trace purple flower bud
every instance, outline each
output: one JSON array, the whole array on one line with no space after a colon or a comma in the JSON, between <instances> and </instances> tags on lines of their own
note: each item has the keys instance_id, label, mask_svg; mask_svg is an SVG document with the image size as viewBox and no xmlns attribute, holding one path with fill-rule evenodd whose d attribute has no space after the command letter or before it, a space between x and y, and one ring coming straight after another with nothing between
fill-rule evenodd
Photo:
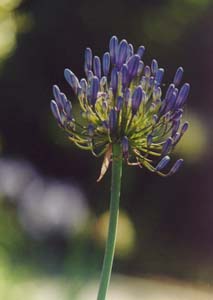
<instances>
[{"instance_id":1,"label":"purple flower bud","mask_svg":"<svg viewBox=\"0 0 213 300\"><path fill-rule=\"evenodd\" d=\"M99 80L95 75L91 81L90 91L89 96L89 100L91 104L91 105L95 105L97 98L97 96L99 88Z\"/></svg>"},{"instance_id":2,"label":"purple flower bud","mask_svg":"<svg viewBox=\"0 0 213 300\"><path fill-rule=\"evenodd\" d=\"M124 93L124 102L127 107L128 104L130 99L130 95L131 95L130 89L126 89Z\"/></svg>"},{"instance_id":3,"label":"purple flower bud","mask_svg":"<svg viewBox=\"0 0 213 300\"><path fill-rule=\"evenodd\" d=\"M113 132L116 126L117 120L117 111L116 113L115 109L111 109L110 113L109 114L109 128L111 132Z\"/></svg>"},{"instance_id":4,"label":"purple flower bud","mask_svg":"<svg viewBox=\"0 0 213 300\"><path fill-rule=\"evenodd\" d=\"M62 125L61 115L60 114L59 109L56 102L53 100L52 99L50 104L51 110L58 123Z\"/></svg>"},{"instance_id":5,"label":"purple flower bud","mask_svg":"<svg viewBox=\"0 0 213 300\"><path fill-rule=\"evenodd\" d=\"M118 113L122 108L123 104L123 99L120 95L117 100L117 105L116 105Z\"/></svg>"},{"instance_id":6,"label":"purple flower bud","mask_svg":"<svg viewBox=\"0 0 213 300\"><path fill-rule=\"evenodd\" d=\"M107 82L107 78L104 76L103 76L100 81L100 87L103 88L105 87L103 86L105 86Z\"/></svg>"},{"instance_id":7,"label":"purple flower bud","mask_svg":"<svg viewBox=\"0 0 213 300\"><path fill-rule=\"evenodd\" d=\"M79 86L79 82L77 78L71 70L67 69L64 70L64 75L66 80L68 83L72 88L75 93L76 94L77 94Z\"/></svg>"},{"instance_id":8,"label":"purple flower bud","mask_svg":"<svg viewBox=\"0 0 213 300\"><path fill-rule=\"evenodd\" d=\"M172 144L176 145L179 141L181 137L181 134L178 132L177 132L173 135L173 139L174 143Z\"/></svg>"},{"instance_id":9,"label":"purple flower bud","mask_svg":"<svg viewBox=\"0 0 213 300\"><path fill-rule=\"evenodd\" d=\"M126 60L128 53L128 47L129 47L127 42L126 40L122 40L119 45L118 56L117 65L119 69Z\"/></svg>"},{"instance_id":10,"label":"purple flower bud","mask_svg":"<svg viewBox=\"0 0 213 300\"><path fill-rule=\"evenodd\" d=\"M100 58L97 56L95 56L93 60L93 67L94 73L100 80L101 76L101 65Z\"/></svg>"},{"instance_id":11,"label":"purple flower bud","mask_svg":"<svg viewBox=\"0 0 213 300\"><path fill-rule=\"evenodd\" d=\"M92 70L88 71L87 77L89 82L90 81L91 81L94 76L93 72L91 71Z\"/></svg>"},{"instance_id":12,"label":"purple flower bud","mask_svg":"<svg viewBox=\"0 0 213 300\"><path fill-rule=\"evenodd\" d=\"M66 114L69 119L72 119L72 106L70 101L67 101L64 107L64 110Z\"/></svg>"},{"instance_id":13,"label":"purple flower bud","mask_svg":"<svg viewBox=\"0 0 213 300\"><path fill-rule=\"evenodd\" d=\"M106 121L102 121L102 124L104 128L108 130L109 128L108 122Z\"/></svg>"},{"instance_id":14,"label":"purple flower bud","mask_svg":"<svg viewBox=\"0 0 213 300\"><path fill-rule=\"evenodd\" d=\"M132 98L132 113L134 116L137 112L142 100L144 91L143 91L141 86L137 86L139 87L136 87L133 93Z\"/></svg>"},{"instance_id":15,"label":"purple flower bud","mask_svg":"<svg viewBox=\"0 0 213 300\"><path fill-rule=\"evenodd\" d=\"M116 60L118 49L118 38L115 36L113 36L110 40L109 46L109 50L111 59L111 61L113 65L116 64Z\"/></svg>"},{"instance_id":16,"label":"purple flower bud","mask_svg":"<svg viewBox=\"0 0 213 300\"><path fill-rule=\"evenodd\" d=\"M116 68L114 68L111 73L111 80L110 85L112 88L112 89L114 96L115 96L117 92L118 80L118 73Z\"/></svg>"},{"instance_id":17,"label":"purple flower bud","mask_svg":"<svg viewBox=\"0 0 213 300\"><path fill-rule=\"evenodd\" d=\"M142 58L145 51L145 47L144 46L140 46L137 51L137 55L141 58L140 59Z\"/></svg>"},{"instance_id":18,"label":"purple flower bud","mask_svg":"<svg viewBox=\"0 0 213 300\"><path fill-rule=\"evenodd\" d=\"M170 171L168 175L172 175L177 172L183 163L184 160L182 159L178 159L173 166Z\"/></svg>"},{"instance_id":19,"label":"purple flower bud","mask_svg":"<svg viewBox=\"0 0 213 300\"><path fill-rule=\"evenodd\" d=\"M134 48L132 44L129 44L128 51L128 58L134 54Z\"/></svg>"},{"instance_id":20,"label":"purple flower bud","mask_svg":"<svg viewBox=\"0 0 213 300\"><path fill-rule=\"evenodd\" d=\"M61 94L60 96L61 93L59 87L56 85L54 85L53 88L53 93L54 97L57 102L60 102L60 100Z\"/></svg>"},{"instance_id":21,"label":"purple flower bud","mask_svg":"<svg viewBox=\"0 0 213 300\"><path fill-rule=\"evenodd\" d=\"M183 112L183 110L182 109L178 109L174 114L173 116L173 120L180 120L182 116Z\"/></svg>"},{"instance_id":22,"label":"purple flower bud","mask_svg":"<svg viewBox=\"0 0 213 300\"><path fill-rule=\"evenodd\" d=\"M147 137L147 144L148 148L152 143L152 141L153 137L152 134L148 134Z\"/></svg>"},{"instance_id":23,"label":"purple flower bud","mask_svg":"<svg viewBox=\"0 0 213 300\"><path fill-rule=\"evenodd\" d=\"M153 76L152 75L149 79L148 85L149 83L149 88L153 88L154 84L155 84L155 80Z\"/></svg>"},{"instance_id":24,"label":"purple flower bud","mask_svg":"<svg viewBox=\"0 0 213 300\"><path fill-rule=\"evenodd\" d=\"M63 109L66 105L67 103L68 102L69 102L67 99L66 95L64 93L60 93L61 105Z\"/></svg>"},{"instance_id":25,"label":"purple flower bud","mask_svg":"<svg viewBox=\"0 0 213 300\"><path fill-rule=\"evenodd\" d=\"M146 77L150 77L151 75L151 70L149 66L145 66L144 71L145 78Z\"/></svg>"},{"instance_id":26,"label":"purple flower bud","mask_svg":"<svg viewBox=\"0 0 213 300\"><path fill-rule=\"evenodd\" d=\"M140 59L138 68L137 72L137 76L140 76L142 73L144 66L143 60L142 62Z\"/></svg>"},{"instance_id":27,"label":"purple flower bud","mask_svg":"<svg viewBox=\"0 0 213 300\"><path fill-rule=\"evenodd\" d=\"M189 126L189 124L190 123L186 122L182 125L181 130L181 135L183 135L187 130Z\"/></svg>"},{"instance_id":28,"label":"purple flower bud","mask_svg":"<svg viewBox=\"0 0 213 300\"><path fill-rule=\"evenodd\" d=\"M102 64L103 68L103 74L106 76L108 76L109 71L110 67L110 56L109 52L106 52L103 56Z\"/></svg>"},{"instance_id":29,"label":"purple flower bud","mask_svg":"<svg viewBox=\"0 0 213 300\"><path fill-rule=\"evenodd\" d=\"M90 48L86 48L85 53L85 60L84 67L86 75L87 75L88 71L90 71L92 68L92 50Z\"/></svg>"},{"instance_id":30,"label":"purple flower bud","mask_svg":"<svg viewBox=\"0 0 213 300\"><path fill-rule=\"evenodd\" d=\"M167 155L171 147L173 140L170 136L165 142L163 145L162 150L162 154L160 155L164 156Z\"/></svg>"},{"instance_id":31,"label":"purple flower bud","mask_svg":"<svg viewBox=\"0 0 213 300\"><path fill-rule=\"evenodd\" d=\"M181 107L184 105L187 99L190 89L190 85L187 83L185 83L181 88L177 97L176 104L176 108Z\"/></svg>"},{"instance_id":32,"label":"purple flower bud","mask_svg":"<svg viewBox=\"0 0 213 300\"><path fill-rule=\"evenodd\" d=\"M87 128L88 135L91 137L93 136L94 132L94 125L93 124L89 124Z\"/></svg>"},{"instance_id":33,"label":"purple flower bud","mask_svg":"<svg viewBox=\"0 0 213 300\"><path fill-rule=\"evenodd\" d=\"M173 110L173 109L175 106L177 95L177 93L173 92L171 96L170 97L170 98L165 99L166 101L166 105L167 103L165 111L166 112Z\"/></svg>"},{"instance_id":34,"label":"purple flower bud","mask_svg":"<svg viewBox=\"0 0 213 300\"><path fill-rule=\"evenodd\" d=\"M80 85L82 89L82 90L85 94L87 90L87 83L86 79L82 78L80 81Z\"/></svg>"},{"instance_id":35,"label":"purple flower bud","mask_svg":"<svg viewBox=\"0 0 213 300\"><path fill-rule=\"evenodd\" d=\"M164 69L163 68L159 68L156 73L155 80L158 86L159 85L160 85L162 81L164 73Z\"/></svg>"},{"instance_id":36,"label":"purple flower bud","mask_svg":"<svg viewBox=\"0 0 213 300\"><path fill-rule=\"evenodd\" d=\"M156 99L160 99L161 97L162 92L160 87L158 86L159 87L155 87L153 91L153 97L156 101Z\"/></svg>"},{"instance_id":37,"label":"purple flower bud","mask_svg":"<svg viewBox=\"0 0 213 300\"><path fill-rule=\"evenodd\" d=\"M121 142L122 146L122 150L123 152L124 158L127 159L129 155L129 151L128 153L129 149L129 142L127 137L125 136L124 136Z\"/></svg>"},{"instance_id":38,"label":"purple flower bud","mask_svg":"<svg viewBox=\"0 0 213 300\"><path fill-rule=\"evenodd\" d=\"M157 60L153 59L151 65L151 70L154 76L156 74L158 69L158 65Z\"/></svg>"},{"instance_id":39,"label":"purple flower bud","mask_svg":"<svg viewBox=\"0 0 213 300\"><path fill-rule=\"evenodd\" d=\"M165 99L170 100L170 97L172 97L172 95L175 89L175 85L174 84L170 84L166 92Z\"/></svg>"},{"instance_id":40,"label":"purple flower bud","mask_svg":"<svg viewBox=\"0 0 213 300\"><path fill-rule=\"evenodd\" d=\"M180 120L178 119L179 120L174 120L172 126L172 137L174 137L174 136L178 130L180 125Z\"/></svg>"},{"instance_id":41,"label":"purple flower bud","mask_svg":"<svg viewBox=\"0 0 213 300\"><path fill-rule=\"evenodd\" d=\"M140 58L138 55L134 55L131 57L130 58L127 63L129 76L130 78L130 80L136 76L137 74Z\"/></svg>"},{"instance_id":42,"label":"purple flower bud","mask_svg":"<svg viewBox=\"0 0 213 300\"><path fill-rule=\"evenodd\" d=\"M176 72L173 80L174 85L177 86L179 85L182 79L184 70L183 69L182 67L179 67Z\"/></svg>"},{"instance_id":43,"label":"purple flower bud","mask_svg":"<svg viewBox=\"0 0 213 300\"><path fill-rule=\"evenodd\" d=\"M124 64L121 69L121 74L122 86L124 90L128 85L129 83L129 79L128 68L126 64Z\"/></svg>"},{"instance_id":44,"label":"purple flower bud","mask_svg":"<svg viewBox=\"0 0 213 300\"><path fill-rule=\"evenodd\" d=\"M160 171L166 167L170 160L170 157L168 156L164 156L166 157L163 157L157 165L155 169L157 170L155 171Z\"/></svg>"}]
</instances>

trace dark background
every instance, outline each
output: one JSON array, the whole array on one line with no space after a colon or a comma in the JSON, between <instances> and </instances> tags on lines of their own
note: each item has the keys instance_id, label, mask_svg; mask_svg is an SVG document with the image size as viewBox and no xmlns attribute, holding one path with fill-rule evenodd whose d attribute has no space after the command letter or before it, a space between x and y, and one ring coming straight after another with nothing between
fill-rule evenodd
<instances>
[{"instance_id":1,"label":"dark background","mask_svg":"<svg viewBox=\"0 0 213 300\"><path fill-rule=\"evenodd\" d=\"M213 278L213 208L212 189L213 155L212 150L213 80L213 8L211 0L174 0L170 1L126 0L91 1L47 0L16 1L0 2L0 95L0 133L1 137L0 182L1 202L0 235L2 262L7 258L4 270L16 270L17 277L32 276L36 274L77 278L82 282L89 276L96 278L100 272L103 254L102 222L109 203L110 171L100 183L96 183L102 161L93 157L90 153L79 150L69 143L51 115L49 104L52 97L52 84L58 84L72 100L73 105L76 110L77 103L63 77L63 71L67 66L80 78L84 76L83 71L84 49L89 45L98 56L107 50L110 37L115 34L120 39L125 38L136 47L142 44L146 46L145 61L148 65L155 57L166 72L164 83L169 84L178 65L184 67L184 81L191 84L191 91L186 110L185 119L189 119L191 127L173 156L185 158L185 164L178 174L168 179L163 179L138 168L124 167L121 205L123 222L120 239L125 241L115 261L114 271L127 275L142 276L169 276L190 281L199 281L212 284ZM48 198L48 205L43 206L40 185L35 185L31 192L26 193L35 177L46 189L48 185L75 186L83 195L83 208L86 212L83 217L77 201L72 205L72 200L63 208L58 223L48 217L55 202ZM78 207L78 223L70 219ZM21 190L16 187L23 176ZM67 206L73 213L64 215ZM59 206L60 198L55 196ZM71 231L70 224L76 228ZM42 217L44 208L46 215Z\"/></svg>"}]
</instances>

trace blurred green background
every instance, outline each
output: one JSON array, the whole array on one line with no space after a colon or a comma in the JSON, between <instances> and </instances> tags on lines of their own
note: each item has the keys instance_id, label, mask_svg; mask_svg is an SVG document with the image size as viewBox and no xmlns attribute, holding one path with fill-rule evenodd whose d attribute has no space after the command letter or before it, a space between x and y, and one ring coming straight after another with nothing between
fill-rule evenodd
<instances>
[{"instance_id":1,"label":"blurred green background","mask_svg":"<svg viewBox=\"0 0 213 300\"><path fill-rule=\"evenodd\" d=\"M52 117L49 106L52 95L52 85L56 83L70 96L70 91L63 77L63 70L67 67L80 77L83 77L83 60L85 47L90 46L97 55L101 55L107 48L109 39L114 34L129 41L136 47L142 44L146 46L145 62L149 64L154 57L166 71L164 81L165 87L171 81L178 66L185 67L184 80L192 85L185 116L190 122L190 128L176 150L175 156L185 158L185 164L178 174L168 179L163 179L138 168L124 167L120 220L113 281L108 299L124 300L145 299L213 299L213 218L212 180L213 166L213 118L213 0L93 0L89 1L55 0L0 0L0 158L0 299L9 300L27 299L32 300L42 300L94 299L102 263L108 216L110 171L98 185L96 181L100 171L101 159L96 159L89 153L77 149L69 142ZM74 109L78 100L72 99Z\"/></svg>"}]
</instances>

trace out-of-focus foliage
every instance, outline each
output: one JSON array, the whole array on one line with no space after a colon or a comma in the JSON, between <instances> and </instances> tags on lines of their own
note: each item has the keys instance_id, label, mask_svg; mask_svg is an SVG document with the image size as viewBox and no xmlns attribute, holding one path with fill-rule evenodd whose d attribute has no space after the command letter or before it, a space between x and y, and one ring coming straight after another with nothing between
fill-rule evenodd
<instances>
[{"instance_id":1,"label":"out-of-focus foliage","mask_svg":"<svg viewBox=\"0 0 213 300\"><path fill-rule=\"evenodd\" d=\"M178 41L185 32L187 26L191 27L191 26L197 22L202 15L207 10L209 6L212 2L211 0L169 0L165 1L163 5L158 7L158 11L152 8L146 13L141 26L145 32L149 39L162 45L166 45L171 44Z\"/></svg>"},{"instance_id":2,"label":"out-of-focus foliage","mask_svg":"<svg viewBox=\"0 0 213 300\"><path fill-rule=\"evenodd\" d=\"M200 159L201 163L203 161L203 157L210 151L208 142L209 140L209 133L207 129L205 124L198 116L191 113L192 114L189 114L187 118L189 122L190 126L189 131L188 131L178 146L177 144L176 152L180 155L181 155L185 158L186 162L189 162L198 163Z\"/></svg>"},{"instance_id":3,"label":"out-of-focus foliage","mask_svg":"<svg viewBox=\"0 0 213 300\"><path fill-rule=\"evenodd\" d=\"M20 32L27 31L31 28L32 22L31 24L31 19L26 15L28 14L23 14L15 12L15 9L19 6L22 1L23 0L0 0L0 64L14 51L16 46L17 40L17 34Z\"/></svg>"},{"instance_id":4,"label":"out-of-focus foliage","mask_svg":"<svg viewBox=\"0 0 213 300\"><path fill-rule=\"evenodd\" d=\"M115 254L119 257L125 257L131 255L135 248L136 244L136 235L134 227L131 220L130 219L126 213L120 211L118 225L117 237ZM95 238L102 246L104 249L108 230L109 212L106 212L100 216L96 223L95 228Z\"/></svg>"}]
</instances>

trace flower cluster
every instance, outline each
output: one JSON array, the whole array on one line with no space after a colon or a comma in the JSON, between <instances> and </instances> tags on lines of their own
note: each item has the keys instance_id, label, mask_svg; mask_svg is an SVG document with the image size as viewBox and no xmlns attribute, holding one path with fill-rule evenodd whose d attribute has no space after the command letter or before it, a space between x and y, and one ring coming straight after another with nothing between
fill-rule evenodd
<instances>
[{"instance_id":1,"label":"flower cluster","mask_svg":"<svg viewBox=\"0 0 213 300\"><path fill-rule=\"evenodd\" d=\"M188 82L179 87L183 74L183 68L179 67L176 72L173 81L168 87L163 97L161 87L164 69L158 67L157 61L153 59L150 66L143 63L142 59L145 48L141 46L134 52L133 46L125 40L119 42L117 36L112 36L109 45L109 52L104 53L102 59L93 55L91 48L86 48L84 70L87 77L79 80L71 70L65 68L64 75L79 101L82 119L80 123L74 118L71 103L61 91L58 86L54 85L53 92L55 100L51 100L51 110L59 125L68 135L69 139L79 147L90 151L97 156L108 153L113 143L121 143L123 154L123 159L130 165L138 165L164 176L172 175L178 170L184 160L179 158L166 173L167 166L170 160L170 154L188 128L188 122L182 122L183 109L190 89Z\"/></svg>"}]
</instances>

